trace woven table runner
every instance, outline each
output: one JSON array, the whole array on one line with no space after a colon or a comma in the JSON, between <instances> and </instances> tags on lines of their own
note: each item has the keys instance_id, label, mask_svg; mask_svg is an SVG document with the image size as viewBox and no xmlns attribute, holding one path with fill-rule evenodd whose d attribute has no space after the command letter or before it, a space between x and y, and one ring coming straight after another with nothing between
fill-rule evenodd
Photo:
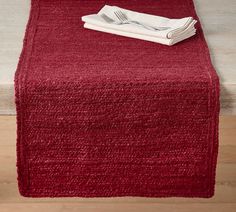
<instances>
[{"instance_id":1,"label":"woven table runner","mask_svg":"<svg viewBox=\"0 0 236 212\"><path fill-rule=\"evenodd\" d=\"M15 82L17 117L17 159L19 191L23 196L36 197L55 197L64 196L97 197L132 196L151 197L168 197L172 196L191 197L210 197L214 194L215 174L218 146L219 86L219 80L210 60L208 49L199 21L197 25L197 35L172 47L130 38L84 29L81 19L83 15L97 13L105 4L114 5L135 11L173 18L179 18L191 16L198 20L192 0L111 0L107 1L97 0L32 0L30 16L25 35L24 44L15 77Z\"/></svg>"}]
</instances>

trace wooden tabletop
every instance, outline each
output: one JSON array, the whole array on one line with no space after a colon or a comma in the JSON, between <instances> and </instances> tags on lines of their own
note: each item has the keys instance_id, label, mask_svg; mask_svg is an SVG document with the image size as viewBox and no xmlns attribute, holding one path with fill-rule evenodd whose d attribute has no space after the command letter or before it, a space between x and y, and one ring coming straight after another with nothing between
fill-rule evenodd
<instances>
[{"instance_id":1,"label":"wooden tabletop","mask_svg":"<svg viewBox=\"0 0 236 212\"><path fill-rule=\"evenodd\" d=\"M203 28L210 50L213 65L218 73L221 81L221 114L236 114L236 58L236 9L236 0L194 0L196 9L201 21ZM0 114L15 114L14 95L14 75L22 47L22 43L30 9L30 0L0 0Z\"/></svg>"},{"instance_id":2,"label":"wooden tabletop","mask_svg":"<svg viewBox=\"0 0 236 212\"><path fill-rule=\"evenodd\" d=\"M236 212L236 144L235 140L236 134L236 116L224 116L220 117L220 130L219 134L220 144L217 165L215 194L213 198L208 199L200 198L140 198L136 197L106 198L24 198L20 196L17 185L16 162L16 151L15 147L16 139L16 125L15 116L0 116L0 190L0 211L3 212L84 212L200 212Z\"/></svg>"}]
</instances>

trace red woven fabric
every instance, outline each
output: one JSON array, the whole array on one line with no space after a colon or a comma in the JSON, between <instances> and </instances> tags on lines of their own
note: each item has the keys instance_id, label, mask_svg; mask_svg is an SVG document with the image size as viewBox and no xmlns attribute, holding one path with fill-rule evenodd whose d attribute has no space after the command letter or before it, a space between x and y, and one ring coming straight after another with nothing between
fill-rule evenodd
<instances>
[{"instance_id":1,"label":"red woven fabric","mask_svg":"<svg viewBox=\"0 0 236 212\"><path fill-rule=\"evenodd\" d=\"M172 47L144 41L84 29L80 16L95 13L105 4L115 5L136 11L174 18L192 16L197 19L192 0L112 0L108 1L94 0L32 0L30 17L26 32L23 49L15 77L18 134L17 147L18 180L20 193L25 196L36 197L78 196L85 197L137 196L156 197L182 196L187 197L211 197L214 193L215 173L218 143L219 87L218 77L211 64L208 50L200 24L197 25L197 35Z\"/></svg>"}]
</instances>

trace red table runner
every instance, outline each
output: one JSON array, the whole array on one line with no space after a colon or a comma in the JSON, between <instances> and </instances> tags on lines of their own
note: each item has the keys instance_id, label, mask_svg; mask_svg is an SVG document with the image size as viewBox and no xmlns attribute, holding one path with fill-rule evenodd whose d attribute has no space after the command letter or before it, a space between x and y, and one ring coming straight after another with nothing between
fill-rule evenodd
<instances>
[{"instance_id":1,"label":"red table runner","mask_svg":"<svg viewBox=\"0 0 236 212\"><path fill-rule=\"evenodd\" d=\"M82 15L96 13L105 4L114 5L141 12L172 18L191 16L198 20L191 0L129 0L91 0L87 1L83 0L32 0L30 16L25 36L24 45L15 77L17 117L17 158L19 190L22 195L33 197L52 197L65 196L98 197L131 196L162 197L176 196L191 197L210 197L214 194L215 174L218 145L219 85L217 74L211 64L208 50L200 24L197 24L197 35L172 47L85 29L81 20Z\"/></svg>"}]
</instances>

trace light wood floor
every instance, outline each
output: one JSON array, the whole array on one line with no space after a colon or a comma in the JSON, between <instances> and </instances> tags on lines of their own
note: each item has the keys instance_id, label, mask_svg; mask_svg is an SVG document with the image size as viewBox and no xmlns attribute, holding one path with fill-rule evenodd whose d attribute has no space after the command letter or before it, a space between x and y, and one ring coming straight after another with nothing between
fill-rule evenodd
<instances>
[{"instance_id":1,"label":"light wood floor","mask_svg":"<svg viewBox=\"0 0 236 212\"><path fill-rule=\"evenodd\" d=\"M148 212L155 212L159 211L164 212L170 211L171 212L196 212L208 212L212 211L217 212L236 212L236 116L225 116L220 118L220 147L218 160L217 173L216 193L214 197L210 199L190 198L191 199L183 198L119 198L93 198L89 199L83 198L56 198L52 199L48 198L38 198L40 199L25 198L21 197L18 192L16 178L16 149L15 151L16 133L15 116L0 116L0 212L25 212L29 211L38 212L46 211L55 212L88 212L92 211L113 212L123 211L134 212L139 212L143 211Z\"/></svg>"}]
</instances>

